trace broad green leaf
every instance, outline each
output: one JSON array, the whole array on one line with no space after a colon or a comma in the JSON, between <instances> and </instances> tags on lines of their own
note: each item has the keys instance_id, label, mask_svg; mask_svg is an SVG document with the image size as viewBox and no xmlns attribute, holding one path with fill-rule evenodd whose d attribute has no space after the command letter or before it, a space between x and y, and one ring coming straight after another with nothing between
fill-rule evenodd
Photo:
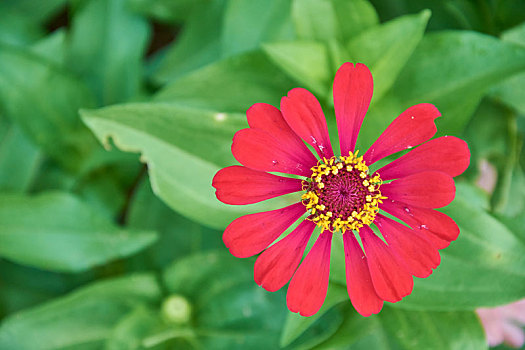
<instances>
[{"instance_id":1,"label":"broad green leaf","mask_svg":"<svg viewBox=\"0 0 525 350\"><path fill-rule=\"evenodd\" d=\"M270 293L257 286L253 280L253 263L238 259L226 253L209 252L197 254L178 261L164 271L164 282L171 293L185 296L191 304L194 311L192 328L186 330L187 336L195 338L206 349L265 349L278 347L278 335L284 321L285 301L283 292ZM171 330L172 338L182 336Z\"/></svg>"},{"instance_id":2,"label":"broad green leaf","mask_svg":"<svg viewBox=\"0 0 525 350\"><path fill-rule=\"evenodd\" d=\"M39 166L42 160L42 154L38 149L24 134L17 126L11 126L8 130L7 134L4 138L0 140L0 190L10 192L22 192L27 191L35 177Z\"/></svg>"},{"instance_id":3,"label":"broad green leaf","mask_svg":"<svg viewBox=\"0 0 525 350\"><path fill-rule=\"evenodd\" d=\"M148 40L149 28L145 19L131 13L127 9L126 0L90 0L74 15L72 25L67 58L68 66L83 78L94 92L101 104L105 105L128 100L138 93L140 86L142 74L142 59Z\"/></svg>"},{"instance_id":4,"label":"broad green leaf","mask_svg":"<svg viewBox=\"0 0 525 350\"><path fill-rule=\"evenodd\" d=\"M285 347L291 345L293 349L300 348L309 348L320 343L330 337L339 327L343 321L343 319L339 311L334 309L334 306L344 301L349 301L348 293L345 287L334 283L330 283L327 296L321 308L315 315L308 317L304 317L298 314L289 312L281 335L280 346ZM313 333L313 336L309 333Z\"/></svg>"},{"instance_id":5,"label":"broad green leaf","mask_svg":"<svg viewBox=\"0 0 525 350\"><path fill-rule=\"evenodd\" d=\"M65 61L66 43L66 31L63 29L58 29L40 40L34 43L31 48L34 53L45 59L58 65L64 65Z\"/></svg>"},{"instance_id":6,"label":"broad green leaf","mask_svg":"<svg viewBox=\"0 0 525 350\"><path fill-rule=\"evenodd\" d=\"M229 58L207 66L182 77L168 85L157 94L155 100L159 102L170 102L185 106L225 112L239 112L244 113L253 103L262 102L278 105L281 98L290 89L294 87L294 83L260 52L253 52Z\"/></svg>"},{"instance_id":7,"label":"broad green leaf","mask_svg":"<svg viewBox=\"0 0 525 350\"><path fill-rule=\"evenodd\" d=\"M93 98L89 91L82 83L54 64L36 55L24 50L0 44L0 106L8 117L18 124L23 131L46 153L58 161L69 170L79 170L82 162L92 150L98 147L95 139L80 121L77 108L93 106Z\"/></svg>"},{"instance_id":8,"label":"broad green leaf","mask_svg":"<svg viewBox=\"0 0 525 350\"><path fill-rule=\"evenodd\" d=\"M342 310L344 317L344 321L335 333L328 339L317 345L316 349L336 350L337 349L351 349L355 350L360 349L389 349L387 336L385 331L381 326L378 317L374 315L364 318L355 311L349 302Z\"/></svg>"},{"instance_id":9,"label":"broad green leaf","mask_svg":"<svg viewBox=\"0 0 525 350\"><path fill-rule=\"evenodd\" d=\"M508 228L495 218L474 204L480 200L473 196L469 188L458 183L456 199L442 211L453 218L460 228L461 232L458 239L447 248L441 251L442 261L440 265L431 276L425 279L416 279L413 293L402 301L392 305L400 308L424 310L471 310L478 307L488 307L504 304L525 297L525 242Z\"/></svg>"},{"instance_id":10,"label":"broad green leaf","mask_svg":"<svg viewBox=\"0 0 525 350\"><path fill-rule=\"evenodd\" d=\"M206 1L201 4L197 4L192 10L184 27L174 43L167 48L165 52L160 53L151 64L152 77L156 82L164 84L172 81L192 71L200 68L217 60L221 55L221 39L220 41L222 21L226 0L214 0L210 2ZM147 0L149 6L150 0Z\"/></svg>"},{"instance_id":11,"label":"broad green leaf","mask_svg":"<svg viewBox=\"0 0 525 350\"><path fill-rule=\"evenodd\" d=\"M270 59L285 72L291 77L298 81L303 86L310 89L321 97L327 95L332 77L332 73L330 69L330 63L326 46L320 43L311 41L295 41L293 42L279 42L263 44L263 49Z\"/></svg>"},{"instance_id":12,"label":"broad green leaf","mask_svg":"<svg viewBox=\"0 0 525 350\"><path fill-rule=\"evenodd\" d=\"M32 0L3 0L0 4L0 13L4 13L10 11L25 15L23 16L34 21L41 23L58 12L66 4L67 0L48 0L36 2Z\"/></svg>"},{"instance_id":13,"label":"broad green leaf","mask_svg":"<svg viewBox=\"0 0 525 350\"><path fill-rule=\"evenodd\" d=\"M379 21L378 17L372 5L367 0L293 0L292 15L296 32L299 39L308 40L313 40L329 42L333 40L338 40L345 42L370 27L376 25Z\"/></svg>"},{"instance_id":14,"label":"broad green leaf","mask_svg":"<svg viewBox=\"0 0 525 350\"><path fill-rule=\"evenodd\" d=\"M2 277L2 282L0 285L0 317L3 318L12 313L37 305L66 293L75 288L93 279L93 273L90 271L83 274L64 274L47 271L17 264L4 259L0 259L0 274Z\"/></svg>"},{"instance_id":15,"label":"broad green leaf","mask_svg":"<svg viewBox=\"0 0 525 350\"><path fill-rule=\"evenodd\" d=\"M42 30L39 27L34 21L18 12L10 10L2 10L2 3L0 3L0 42L7 44L24 46L31 43L43 36Z\"/></svg>"},{"instance_id":16,"label":"broad green leaf","mask_svg":"<svg viewBox=\"0 0 525 350\"><path fill-rule=\"evenodd\" d=\"M525 23L521 23L521 24L514 27L502 33L501 38L505 41L511 43L517 44L518 45L525 46Z\"/></svg>"},{"instance_id":17,"label":"broad green leaf","mask_svg":"<svg viewBox=\"0 0 525 350\"><path fill-rule=\"evenodd\" d=\"M117 218L120 222L126 214L126 211L129 192L133 190L133 183L141 174L141 165L133 155L129 156L133 156L132 163L127 165L125 160L118 162L110 166L103 166L85 176L83 176L81 180L77 179L69 190L73 190L86 204L110 220Z\"/></svg>"},{"instance_id":18,"label":"broad green leaf","mask_svg":"<svg viewBox=\"0 0 525 350\"><path fill-rule=\"evenodd\" d=\"M335 15L337 21L342 42L346 42L363 31L378 24L379 20L378 16L374 7L368 0L331 0Z\"/></svg>"},{"instance_id":19,"label":"broad green leaf","mask_svg":"<svg viewBox=\"0 0 525 350\"><path fill-rule=\"evenodd\" d=\"M367 114L361 130L359 143L370 145L389 124L396 117L406 108L419 103L433 103L442 114L442 118L437 119L438 135L451 134L458 134L462 132L483 96L489 88L518 72L525 70L525 49L484 34L466 31L446 31L426 35L417 47L392 87L379 103L374 105ZM505 64L500 63L504 56Z\"/></svg>"},{"instance_id":20,"label":"broad green leaf","mask_svg":"<svg viewBox=\"0 0 525 350\"><path fill-rule=\"evenodd\" d=\"M494 177L496 184L495 188L491 193L491 211L504 213L508 210L507 215L514 215L521 211L523 197L517 194L521 192L519 185L519 171L517 167L519 142L516 113L511 109L500 103L496 103L489 99L484 99L474 114L465 131L464 137L468 144L471 152L471 164L467 173L476 173L481 161L486 161L494 168L497 173ZM511 182L515 182L514 187Z\"/></svg>"},{"instance_id":21,"label":"broad green leaf","mask_svg":"<svg viewBox=\"0 0 525 350\"><path fill-rule=\"evenodd\" d=\"M144 179L143 183L139 186L131 200L126 222L128 227L139 230L153 230L159 233L159 238L156 243L140 254L130 259L126 263L138 269L146 266L150 268L159 268L164 267L175 259L204 250L220 248L224 247L222 240L222 231L212 230L186 218L176 213L153 194L148 180Z\"/></svg>"},{"instance_id":22,"label":"broad green leaf","mask_svg":"<svg viewBox=\"0 0 525 350\"><path fill-rule=\"evenodd\" d=\"M176 261L165 269L163 275L164 281L168 290L172 293L180 294L192 299L192 301L197 302L208 299L208 301L215 292L214 288L219 291L233 285L233 282L252 281L255 286L255 282L252 280L253 274L251 268L251 264L245 260L241 260L232 256L225 252L210 251L212 252L201 252Z\"/></svg>"},{"instance_id":23,"label":"broad green leaf","mask_svg":"<svg viewBox=\"0 0 525 350\"><path fill-rule=\"evenodd\" d=\"M230 149L232 137L236 131L246 126L244 116L237 114L227 114L184 108L169 104L155 104L131 104L81 112L84 120L103 144L108 145L108 140L112 139L115 145L121 149L130 152L140 152L142 161L147 163L154 192L173 209L187 217L209 227L222 229L234 218L254 210L273 209L290 204L286 199L275 199L268 203L274 203L272 207L265 203L246 206L231 206L223 204L216 199L211 183L214 175L222 167L235 164Z\"/></svg>"},{"instance_id":24,"label":"broad green leaf","mask_svg":"<svg viewBox=\"0 0 525 350\"><path fill-rule=\"evenodd\" d=\"M426 10L418 14L403 16L371 28L350 40L346 47L350 60L348 61L365 63L371 70L374 78L374 101L377 102L390 88L395 81L399 73L409 59L417 45L423 37L427 22L430 16L430 12Z\"/></svg>"},{"instance_id":25,"label":"broad green leaf","mask_svg":"<svg viewBox=\"0 0 525 350\"><path fill-rule=\"evenodd\" d=\"M519 111L520 113L525 115L525 89L522 88L525 86L525 73L517 74L508 79L491 90L492 96L498 99ZM501 38L504 41L525 47L525 23L522 24L503 33Z\"/></svg>"},{"instance_id":26,"label":"broad green leaf","mask_svg":"<svg viewBox=\"0 0 525 350\"><path fill-rule=\"evenodd\" d=\"M172 23L183 22L187 20L188 14L192 12L196 6L200 6L204 3L209 3L209 0L128 0L129 5L132 10L143 15L155 18L163 22L168 22Z\"/></svg>"},{"instance_id":27,"label":"broad green leaf","mask_svg":"<svg viewBox=\"0 0 525 350\"><path fill-rule=\"evenodd\" d=\"M331 1L327 0L293 0L292 17L293 18L296 32L299 39L307 40L328 41L337 38L339 34L334 10Z\"/></svg>"},{"instance_id":28,"label":"broad green leaf","mask_svg":"<svg viewBox=\"0 0 525 350\"><path fill-rule=\"evenodd\" d=\"M130 255L152 244L158 238L154 232L135 231L120 229L99 215L74 196L66 193L56 192L51 192L36 196L12 195L5 194L0 196L0 220L2 224L0 251L1 256L19 263L37 267L46 270L69 272L79 272L115 259Z\"/></svg>"},{"instance_id":29,"label":"broad green leaf","mask_svg":"<svg viewBox=\"0 0 525 350\"><path fill-rule=\"evenodd\" d=\"M364 349L388 350L393 349L400 350L439 349L461 350L488 349L481 324L475 313L466 311L452 312L406 311L385 306L379 315L365 318L350 310L346 312L347 318L335 335L323 343L316 347L316 349L347 349L351 350Z\"/></svg>"},{"instance_id":30,"label":"broad green leaf","mask_svg":"<svg viewBox=\"0 0 525 350\"><path fill-rule=\"evenodd\" d=\"M499 200L494 207L494 212L511 217L522 216L525 210L525 175L521 167L517 164L513 164L511 163L505 174L501 174L504 176L504 186L502 195L498 198Z\"/></svg>"},{"instance_id":31,"label":"broad green leaf","mask_svg":"<svg viewBox=\"0 0 525 350\"><path fill-rule=\"evenodd\" d=\"M161 290L154 275L148 274L136 274L95 283L75 291L63 297L30 309L14 314L4 320L0 326L0 348L25 350L35 349L94 348L101 348L105 340L112 336L114 326L133 309L142 304L153 304L158 302L161 296Z\"/></svg>"},{"instance_id":32,"label":"broad green leaf","mask_svg":"<svg viewBox=\"0 0 525 350\"><path fill-rule=\"evenodd\" d=\"M457 133L461 131L471 115L476 104L470 104L470 101L479 101L482 95L492 86L518 72L525 70L525 48L510 44L489 36L473 32L451 31L427 35L421 42L408 62L392 89L392 94L406 106L423 102L434 103L444 116L440 126L446 133ZM501 60L505 60L505 64L501 64Z\"/></svg>"},{"instance_id":33,"label":"broad green leaf","mask_svg":"<svg viewBox=\"0 0 525 350\"><path fill-rule=\"evenodd\" d=\"M289 0L229 0L226 7L223 20L223 26L221 39L222 47L222 56L225 57L256 49L262 43L276 41L294 39L293 28L290 18L290 10L291 5Z\"/></svg>"},{"instance_id":34,"label":"broad green leaf","mask_svg":"<svg viewBox=\"0 0 525 350\"><path fill-rule=\"evenodd\" d=\"M514 75L508 79L491 90L491 96L500 101L511 107L515 108L521 115L525 115L525 95L524 91L523 86L525 86L525 73L522 73Z\"/></svg>"},{"instance_id":35,"label":"broad green leaf","mask_svg":"<svg viewBox=\"0 0 525 350\"><path fill-rule=\"evenodd\" d=\"M154 328L159 326L160 320L157 313L156 313L141 304L134 310L120 319L113 329L107 340L106 340L104 349L109 350L128 350L143 349L142 341Z\"/></svg>"},{"instance_id":36,"label":"broad green leaf","mask_svg":"<svg viewBox=\"0 0 525 350\"><path fill-rule=\"evenodd\" d=\"M483 330L477 315L473 312L441 312L407 311L386 307L379 315L380 323L387 335L387 338L392 345L388 348L411 349L415 350L419 349L438 350L442 349L463 350L488 349Z\"/></svg>"}]
</instances>

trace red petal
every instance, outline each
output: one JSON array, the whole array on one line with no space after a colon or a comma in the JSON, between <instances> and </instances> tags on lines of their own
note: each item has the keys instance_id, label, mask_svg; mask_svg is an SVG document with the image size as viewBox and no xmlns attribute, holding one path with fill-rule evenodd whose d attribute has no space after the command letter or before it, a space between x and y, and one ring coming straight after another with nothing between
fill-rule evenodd
<instances>
[{"instance_id":1,"label":"red petal","mask_svg":"<svg viewBox=\"0 0 525 350\"><path fill-rule=\"evenodd\" d=\"M377 171L383 180L387 180L399 178L423 171L441 171L453 177L458 176L466 170L470 162L470 152L466 142L456 137L450 136L443 136L427 142L394 161L388 164Z\"/></svg>"},{"instance_id":2,"label":"red petal","mask_svg":"<svg viewBox=\"0 0 525 350\"><path fill-rule=\"evenodd\" d=\"M405 296L411 293L413 286L413 278L399 262L397 257L393 254L388 246L379 238L375 234L368 226L363 226L360 230L360 234L366 255L368 260L368 264L375 291L379 297L386 301L392 302L396 302L400 300Z\"/></svg>"},{"instance_id":3,"label":"red petal","mask_svg":"<svg viewBox=\"0 0 525 350\"><path fill-rule=\"evenodd\" d=\"M417 232L391 219L379 214L376 218L374 222L377 226L390 247L397 255L404 264L405 268L413 275L420 278L428 277L432 272L440 263L440 256L438 251L429 240Z\"/></svg>"},{"instance_id":4,"label":"red petal","mask_svg":"<svg viewBox=\"0 0 525 350\"><path fill-rule=\"evenodd\" d=\"M311 176L311 167L318 163L310 151L296 153L297 149L291 144L285 140L280 140L265 131L261 129L256 129L250 128L238 131L234 137L232 145L232 153L239 162L249 168L261 171L289 173L307 177Z\"/></svg>"},{"instance_id":5,"label":"red petal","mask_svg":"<svg viewBox=\"0 0 525 350\"><path fill-rule=\"evenodd\" d=\"M441 172L431 171L427 171L404 177L381 186L381 193L390 199L404 202L408 204L426 208L439 208L447 205L455 198L455 187L454 180L448 175Z\"/></svg>"},{"instance_id":6,"label":"red petal","mask_svg":"<svg viewBox=\"0 0 525 350\"><path fill-rule=\"evenodd\" d=\"M287 207L271 211L252 214L240 217L233 221L226 229L223 235L223 240L227 248L229 248L231 254L237 257L243 258L255 255L267 247L274 241L289 227L306 212L305 206L301 203L296 203Z\"/></svg>"},{"instance_id":7,"label":"red petal","mask_svg":"<svg viewBox=\"0 0 525 350\"><path fill-rule=\"evenodd\" d=\"M309 169L317 164L317 159L307 147L300 138L289 126L278 109L271 105L262 103L257 103L248 109L247 116L248 123L251 128L261 129L272 135L279 143L279 147L295 155L305 163Z\"/></svg>"},{"instance_id":8,"label":"red petal","mask_svg":"<svg viewBox=\"0 0 525 350\"><path fill-rule=\"evenodd\" d=\"M346 271L347 290L352 303L357 312L366 317L379 313L383 305L383 300L378 297L375 291L367 264L367 259L352 231L343 234L344 249L345 253Z\"/></svg>"},{"instance_id":9,"label":"red petal","mask_svg":"<svg viewBox=\"0 0 525 350\"><path fill-rule=\"evenodd\" d=\"M367 165L372 164L381 159L396 152L414 147L430 139L437 131L434 120L441 115L437 108L431 104L424 103L413 106L406 110L393 121L374 143L364 155L364 159Z\"/></svg>"},{"instance_id":10,"label":"red petal","mask_svg":"<svg viewBox=\"0 0 525 350\"><path fill-rule=\"evenodd\" d=\"M326 121L320 105L317 99L307 90L300 88L296 88L289 91L287 96L281 98L281 111L286 121L296 134L315 149L321 158L324 157L329 158L333 156L333 152L329 137Z\"/></svg>"},{"instance_id":11,"label":"red petal","mask_svg":"<svg viewBox=\"0 0 525 350\"><path fill-rule=\"evenodd\" d=\"M301 180L297 179L282 177L258 171L241 166L231 166L222 169L215 175L212 182L212 186L216 188L216 196L223 203L235 205L241 205L254 203L286 194L302 190Z\"/></svg>"},{"instance_id":12,"label":"red petal","mask_svg":"<svg viewBox=\"0 0 525 350\"><path fill-rule=\"evenodd\" d=\"M304 251L316 225L312 221L304 220L297 228L284 238L267 249L259 256L255 263L254 272L254 278L256 283L265 289L272 292L276 291L285 285L293 275L303 256Z\"/></svg>"},{"instance_id":13,"label":"red petal","mask_svg":"<svg viewBox=\"0 0 525 350\"><path fill-rule=\"evenodd\" d=\"M341 154L347 156L349 151L354 151L357 138L364 118L372 98L373 90L373 79L370 71L366 65L359 63L355 65L352 63L345 63L339 69L336 74L333 85L333 92L335 112L339 134Z\"/></svg>"},{"instance_id":14,"label":"red petal","mask_svg":"<svg viewBox=\"0 0 525 350\"><path fill-rule=\"evenodd\" d=\"M459 228L451 218L444 214L435 210L415 207L396 201L386 200L381 205L381 209L398 218L408 224L415 230L426 236L433 244L438 249L442 249L446 247L457 238L460 232Z\"/></svg>"},{"instance_id":15,"label":"red petal","mask_svg":"<svg viewBox=\"0 0 525 350\"><path fill-rule=\"evenodd\" d=\"M298 312L303 316L310 316L315 314L321 307L326 297L329 279L330 257L332 233L328 231L324 231L319 237L306 257L295 273L289 285L287 295L287 304L290 311L294 312Z\"/></svg>"}]
</instances>

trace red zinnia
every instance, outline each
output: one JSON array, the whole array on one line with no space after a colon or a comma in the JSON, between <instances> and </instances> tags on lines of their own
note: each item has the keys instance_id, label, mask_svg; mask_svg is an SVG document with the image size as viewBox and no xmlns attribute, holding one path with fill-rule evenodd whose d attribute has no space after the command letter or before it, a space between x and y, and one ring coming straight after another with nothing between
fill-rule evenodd
<instances>
[{"instance_id":1,"label":"red zinnia","mask_svg":"<svg viewBox=\"0 0 525 350\"><path fill-rule=\"evenodd\" d=\"M343 234L348 294L356 310L364 316L380 312L384 301L396 302L412 292L413 284L412 275L421 278L429 276L440 263L439 249L444 248L459 235L459 230L452 218L432 209L448 205L455 196L454 176L461 174L469 165L470 154L466 143L457 137L443 136L427 142L437 131L434 121L441 114L432 104L419 104L409 108L394 120L362 157L354 150L358 134L372 97L373 81L368 67L362 64L344 63L337 72L333 86L334 107L339 134L341 156L334 156L324 115L319 102L309 91L300 88L292 89L281 101L281 111L268 104L255 104L247 112L249 128L238 131L233 138L232 154L244 166L231 166L218 171L213 180L217 198L226 204L244 205L303 190L302 201L280 209L243 216L233 221L225 230L223 239L232 254L238 257L248 257L264 251L255 262L255 281L268 291L277 291L291 279L287 295L288 308L306 317L315 314L324 302L328 285L332 234ZM421 145L374 172L370 172L368 167L383 157ZM299 267L305 249L316 225L322 228L322 232ZM306 213L306 218L289 235L271 246L276 239ZM269 171L297 175L302 179L272 175ZM406 225L383 215L381 210L403 221ZM372 223L378 227L381 237L369 227ZM319 158L315 157L304 142L314 148Z\"/></svg>"}]
</instances>

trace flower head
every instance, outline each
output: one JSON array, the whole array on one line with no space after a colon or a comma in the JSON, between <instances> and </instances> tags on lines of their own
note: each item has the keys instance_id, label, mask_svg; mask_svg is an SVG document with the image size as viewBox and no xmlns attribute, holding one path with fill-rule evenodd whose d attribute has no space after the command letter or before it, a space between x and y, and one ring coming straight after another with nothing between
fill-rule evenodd
<instances>
[{"instance_id":1,"label":"flower head","mask_svg":"<svg viewBox=\"0 0 525 350\"><path fill-rule=\"evenodd\" d=\"M381 310L384 301L396 302L412 292L413 277L427 277L440 263L439 251L458 237L459 229L451 218L432 209L447 206L455 196L454 176L461 174L469 165L470 153L465 142L455 137L441 137L428 141L437 131L434 121L441 114L432 104L420 104L409 108L395 119L362 156L355 147L359 131L372 97L373 81L369 68L362 64L344 63L337 72L333 86L334 106L340 143L340 156L334 155L324 114L317 99L305 89L292 89L281 101L280 110L268 104L255 104L247 112L249 128L238 131L233 138L232 153L242 165L221 169L212 180L218 200L228 204L244 205L295 192L301 193L297 203L276 210L243 216L233 221L225 230L223 239L232 254L238 257L248 257L262 252L255 264L255 282L270 291L277 291L289 281L287 303L290 310L308 316L315 314L324 302L328 286L332 236L342 234L345 254L347 287L350 298L358 313L368 316ZM411 148L408 153L375 171L370 168L380 159ZM319 226L321 233L302 262L303 254L315 228ZM272 245L298 219L300 224L283 238ZM275 172L293 176L269 174ZM315 156L307 145L315 151Z\"/></svg>"}]
</instances>

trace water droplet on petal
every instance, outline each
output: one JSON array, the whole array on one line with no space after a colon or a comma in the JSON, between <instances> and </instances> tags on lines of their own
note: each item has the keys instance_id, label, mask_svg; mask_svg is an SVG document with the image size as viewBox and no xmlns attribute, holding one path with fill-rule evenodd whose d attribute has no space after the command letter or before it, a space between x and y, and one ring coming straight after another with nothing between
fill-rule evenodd
<instances>
[{"instance_id":1,"label":"water droplet on petal","mask_svg":"<svg viewBox=\"0 0 525 350\"><path fill-rule=\"evenodd\" d=\"M274 166L278 164L278 161L276 160L272 160L272 163Z\"/></svg>"},{"instance_id":2,"label":"water droplet on petal","mask_svg":"<svg viewBox=\"0 0 525 350\"><path fill-rule=\"evenodd\" d=\"M414 216L413 214L408 207L404 207L405 212L410 216Z\"/></svg>"},{"instance_id":3,"label":"water droplet on petal","mask_svg":"<svg viewBox=\"0 0 525 350\"><path fill-rule=\"evenodd\" d=\"M428 230L428 227L424 224L423 224L419 226L420 229L424 229Z\"/></svg>"}]
</instances>

